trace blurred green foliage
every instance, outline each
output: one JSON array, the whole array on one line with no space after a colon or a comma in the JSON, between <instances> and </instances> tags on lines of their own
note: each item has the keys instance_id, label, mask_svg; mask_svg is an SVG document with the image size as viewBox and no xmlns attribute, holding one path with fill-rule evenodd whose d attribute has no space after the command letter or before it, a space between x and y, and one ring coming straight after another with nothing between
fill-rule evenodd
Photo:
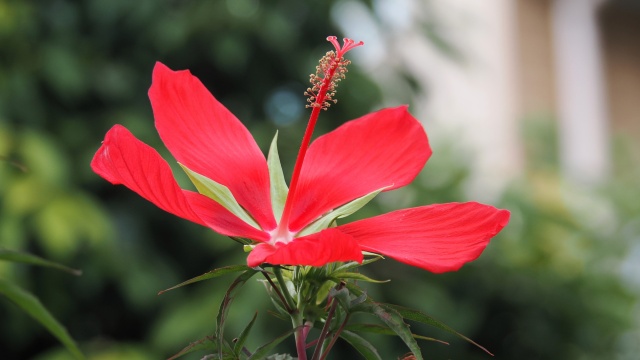
<instances>
[{"instance_id":1,"label":"blurred green foliage","mask_svg":"<svg viewBox=\"0 0 640 360\"><path fill-rule=\"evenodd\" d=\"M168 215L122 187L114 187L91 172L89 162L107 129L119 122L171 160L154 130L147 92L155 60L177 69L188 68L247 125L264 151L279 128L279 150L286 175L290 172L307 116L302 93L318 59L330 48L323 38L340 32L330 20L332 8L341 1L253 0L200 1L58 0L38 1L0 0L0 212L0 246L32 252L84 271L79 279L45 269L0 263L0 277L27 287L68 329L90 359L158 359L174 353L190 342L213 332L217 307L231 279L218 279L156 296L158 291L218 267L244 262L244 255L237 244L206 229ZM512 210L512 223L494 240L480 259L454 274L434 275L387 260L371 266L368 275L394 280L390 283L368 287L373 298L423 310L482 344L502 359L576 359L629 358L638 353L638 333L633 331L636 296L619 275L620 262L640 232L637 175L626 172L606 188L595 191L567 187L558 176L553 153L547 145L549 126L527 129L530 168L497 205ZM439 202L462 201L471 157L462 148L438 147L425 170L412 186L381 196L357 215L363 217L402 207ZM8 302L0 302L0 353L6 359L65 359L69 357L51 335ZM355 62L338 90L339 103L325 114L316 132L321 133L380 106L382 92ZM270 316L268 298L258 282L243 287L230 313L227 334L237 334L258 309L258 321L248 345L254 347L287 330L289 325ZM426 358L487 359L485 354L435 330L417 326L418 332L452 341L451 346L422 342ZM388 337L374 338L384 358L396 358L407 351L403 344ZM338 344L336 358L351 358L355 354L344 344ZM187 177L175 166L176 177L187 187ZM285 346L279 352L293 351Z\"/></svg>"}]
</instances>

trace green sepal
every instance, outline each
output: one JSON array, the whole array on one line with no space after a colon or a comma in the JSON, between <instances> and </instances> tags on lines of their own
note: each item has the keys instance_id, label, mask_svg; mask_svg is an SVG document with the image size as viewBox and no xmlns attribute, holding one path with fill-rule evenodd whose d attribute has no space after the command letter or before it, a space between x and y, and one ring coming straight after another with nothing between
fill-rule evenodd
<instances>
[{"instance_id":1,"label":"green sepal","mask_svg":"<svg viewBox=\"0 0 640 360\"><path fill-rule=\"evenodd\" d=\"M267 160L270 180L270 191L272 207L276 221L279 222L281 218L287 197L288 193L288 188L285 179L278 152L277 145L278 132L277 131L271 143Z\"/></svg>"},{"instance_id":2,"label":"green sepal","mask_svg":"<svg viewBox=\"0 0 640 360\"><path fill-rule=\"evenodd\" d=\"M252 328L257 318L257 312L256 312L253 317L251 321L249 323L242 331L238 337L234 342L234 346L233 350L236 356L239 358L241 353L243 349L243 347Z\"/></svg>"},{"instance_id":3,"label":"green sepal","mask_svg":"<svg viewBox=\"0 0 640 360\"><path fill-rule=\"evenodd\" d=\"M316 299L316 305L318 305L322 303L327 297L328 296L330 291L339 281L335 282L330 280L324 282L320 288L318 289Z\"/></svg>"},{"instance_id":4,"label":"green sepal","mask_svg":"<svg viewBox=\"0 0 640 360\"><path fill-rule=\"evenodd\" d=\"M363 281L373 283L385 283L391 280L376 280L368 277L360 273L355 272L337 271L330 274L330 278L338 282L343 279L350 279Z\"/></svg>"},{"instance_id":5,"label":"green sepal","mask_svg":"<svg viewBox=\"0 0 640 360\"><path fill-rule=\"evenodd\" d=\"M405 323L402 315L394 309L383 304L374 303L373 301L368 301L350 308L354 312L363 312L371 314L379 318L387 326L399 336L408 347L417 360L422 360L423 358L419 347L409 328L409 325Z\"/></svg>"},{"instance_id":6,"label":"green sepal","mask_svg":"<svg viewBox=\"0 0 640 360\"><path fill-rule=\"evenodd\" d=\"M367 360L382 360L376 349L373 345L363 338L356 334L350 331L345 330L340 333L340 337L348 343L355 349Z\"/></svg>"},{"instance_id":7,"label":"green sepal","mask_svg":"<svg viewBox=\"0 0 640 360\"><path fill-rule=\"evenodd\" d=\"M353 269L384 259L384 256L374 253L363 251L364 259L362 263L354 262L356 261L347 262L337 267L334 271L344 271Z\"/></svg>"},{"instance_id":8,"label":"green sepal","mask_svg":"<svg viewBox=\"0 0 640 360\"><path fill-rule=\"evenodd\" d=\"M485 348L472 340L456 331L452 328L426 314L420 311L396 305L388 304L383 304L388 308L392 309L398 312L403 318L414 321L433 326L445 331L458 337L470 343L492 356L494 355Z\"/></svg>"},{"instance_id":9,"label":"green sepal","mask_svg":"<svg viewBox=\"0 0 640 360\"><path fill-rule=\"evenodd\" d=\"M86 359L63 325L59 323L34 295L23 289L5 280L0 279L0 293L16 304L29 315L42 325L64 345L71 354L77 359Z\"/></svg>"},{"instance_id":10,"label":"green sepal","mask_svg":"<svg viewBox=\"0 0 640 360\"><path fill-rule=\"evenodd\" d=\"M160 295L166 292L194 283L214 278L228 274L241 271L245 271L251 269L245 265L234 265L225 267L218 268L193 278L185 281L179 284L164 290L157 293Z\"/></svg>"},{"instance_id":11,"label":"green sepal","mask_svg":"<svg viewBox=\"0 0 640 360\"><path fill-rule=\"evenodd\" d=\"M298 233L295 237L300 237L318 232L325 229L329 228L336 219L343 218L352 214L359 210L381 192L390 187L391 186L386 186L354 200L335 209L322 216L310 224Z\"/></svg>"},{"instance_id":12,"label":"green sepal","mask_svg":"<svg viewBox=\"0 0 640 360\"><path fill-rule=\"evenodd\" d=\"M197 189L199 193L208 197L224 207L239 218L255 228L260 230L260 227L257 223L238 203L231 192L227 187L189 169L181 163L179 164L188 176Z\"/></svg>"},{"instance_id":13,"label":"green sepal","mask_svg":"<svg viewBox=\"0 0 640 360\"><path fill-rule=\"evenodd\" d=\"M82 275L82 271L80 270L73 269L61 264L24 252L6 249L0 249L0 260L23 263L27 264L47 267L67 272L74 275L78 276Z\"/></svg>"}]
</instances>

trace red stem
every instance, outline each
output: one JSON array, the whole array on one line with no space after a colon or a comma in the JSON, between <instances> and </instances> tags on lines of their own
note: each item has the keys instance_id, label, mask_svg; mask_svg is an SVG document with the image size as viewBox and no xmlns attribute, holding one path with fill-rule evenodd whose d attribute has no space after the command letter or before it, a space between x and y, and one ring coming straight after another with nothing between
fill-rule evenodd
<instances>
[{"instance_id":1,"label":"red stem","mask_svg":"<svg viewBox=\"0 0 640 360\"><path fill-rule=\"evenodd\" d=\"M298 360L307 360L306 347L306 339L311 326L306 323L300 327L296 332L296 347L298 356Z\"/></svg>"},{"instance_id":2,"label":"red stem","mask_svg":"<svg viewBox=\"0 0 640 360\"><path fill-rule=\"evenodd\" d=\"M289 221L298 183L298 181L305 155L308 149L315 126L321 110L329 87L335 74L340 58L336 58L334 67L333 65L328 74L324 77L322 85L317 94L309 120L303 138L294 168L290 184L289 195L286 200L281 219L278 228L278 235L287 236Z\"/></svg>"}]
</instances>

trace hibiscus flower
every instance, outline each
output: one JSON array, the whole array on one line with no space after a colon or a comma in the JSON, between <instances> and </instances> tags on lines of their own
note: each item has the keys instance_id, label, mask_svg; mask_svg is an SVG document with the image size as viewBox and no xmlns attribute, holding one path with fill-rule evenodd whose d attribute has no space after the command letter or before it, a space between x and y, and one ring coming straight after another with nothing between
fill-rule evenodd
<instances>
[{"instance_id":1,"label":"hibiscus flower","mask_svg":"<svg viewBox=\"0 0 640 360\"><path fill-rule=\"evenodd\" d=\"M490 241L508 222L510 212L474 202L439 204L405 209L341 225L336 221L351 214L380 192L392 190L409 184L423 168L431 153L427 136L421 124L408 111L406 106L383 109L348 122L310 143L311 133L320 111L328 106L335 92L335 80L344 74L344 53L360 44L347 39L342 47L330 36L337 51L328 53L312 80L314 87L309 90L312 115L291 180L291 189L287 189L279 162L275 139L267 160L245 126L208 91L202 83L187 70L174 71L159 62L155 64L149 93L156 127L161 139L195 184L198 192L180 189L168 164L154 149L140 141L123 126L117 125L110 129L91 163L93 170L111 183L124 185L165 211L210 228L223 235L249 240L254 246L247 259L248 265L254 267L263 263L320 266L337 261L362 261L364 252L373 252L437 273L455 270L478 257Z\"/></svg>"}]
</instances>

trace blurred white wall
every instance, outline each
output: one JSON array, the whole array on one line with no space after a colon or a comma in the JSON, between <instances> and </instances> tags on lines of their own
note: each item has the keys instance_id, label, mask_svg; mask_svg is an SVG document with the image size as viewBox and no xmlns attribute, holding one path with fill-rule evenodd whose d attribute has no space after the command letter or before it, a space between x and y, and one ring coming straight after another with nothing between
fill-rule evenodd
<instances>
[{"instance_id":1,"label":"blurred white wall","mask_svg":"<svg viewBox=\"0 0 640 360\"><path fill-rule=\"evenodd\" d=\"M413 102L412 112L423 121L433 143L455 140L465 149L474 154L472 184L469 190L477 197L488 198L498 194L504 185L522 171L522 159L516 119L517 94L515 77L514 24L514 4L512 0L454 0L425 2L418 0L375 0L375 15L358 3L346 1L335 10L335 18L349 36L364 40L366 46L353 56L354 60L375 72L384 89L391 89L388 95L389 101ZM436 30L446 37L445 41L461 51L456 60L440 48L434 47L434 42L425 36L424 23L436 19L441 26ZM399 68L410 72L426 91L421 94L398 91L396 80ZM375 17L382 21L383 27L376 26Z\"/></svg>"},{"instance_id":2,"label":"blurred white wall","mask_svg":"<svg viewBox=\"0 0 640 360\"><path fill-rule=\"evenodd\" d=\"M551 10L553 26L552 31L554 44L556 84L558 99L558 110L561 165L565 176L571 181L589 185L600 183L609 176L611 162L606 97L600 40L597 19L597 10L602 0L554 0Z\"/></svg>"},{"instance_id":3,"label":"blurred white wall","mask_svg":"<svg viewBox=\"0 0 640 360\"><path fill-rule=\"evenodd\" d=\"M593 0L374 0L374 12L357 2L345 1L334 11L334 19L343 26L345 34L365 41L366 46L353 54L353 59L376 74L390 105L413 100L412 112L423 121L433 142L454 140L473 151L473 180L469 190L476 197L491 197L499 193L510 180L520 175L525 168L521 132L522 121L531 114L542 113L557 121L561 165L564 177L571 183L596 185L607 179L611 171L611 114L616 111L609 108L609 89L612 85L605 61L601 36L606 32L600 17L603 4L619 3L615 1ZM409 71L426 91L419 94L403 88L398 79L403 71ZM640 101L626 101L624 114L640 114ZM640 69L640 57L618 56L630 68ZM626 82L625 89L640 88L640 81L630 82L628 76L617 74L618 78ZM453 45L454 54L445 47L438 47L433 32L447 43ZM424 25L435 23L435 27L428 28ZM638 123L632 119L626 123Z\"/></svg>"},{"instance_id":4,"label":"blurred white wall","mask_svg":"<svg viewBox=\"0 0 640 360\"><path fill-rule=\"evenodd\" d=\"M505 185L522 171L522 152L518 126L516 121L518 97L516 80L514 4L512 0L451 0L447 1L434 1L432 10L446 28L448 38L460 52L460 60L456 62L435 47L417 31L401 40L400 53L408 67L419 77L430 91L417 101L427 129L433 129L434 136L449 140L453 138L472 151L473 175L469 190L475 198L488 200L499 193Z\"/></svg>"}]
</instances>

